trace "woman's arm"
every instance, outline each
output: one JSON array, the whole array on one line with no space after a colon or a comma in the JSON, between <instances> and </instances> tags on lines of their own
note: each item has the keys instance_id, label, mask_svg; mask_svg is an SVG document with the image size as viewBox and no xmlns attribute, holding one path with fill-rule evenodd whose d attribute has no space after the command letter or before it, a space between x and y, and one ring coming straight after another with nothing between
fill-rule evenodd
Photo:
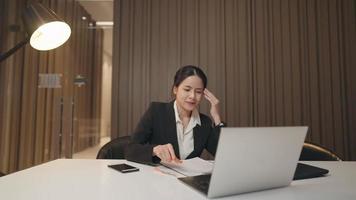
<instances>
[{"instance_id":1,"label":"woman's arm","mask_svg":"<svg viewBox=\"0 0 356 200\"><path fill-rule=\"evenodd\" d=\"M212 128L207 141L206 146L206 150L210 153L215 156L216 151L217 149L218 141L220 136L220 132L221 128L217 126L216 126Z\"/></svg>"},{"instance_id":2,"label":"woman's arm","mask_svg":"<svg viewBox=\"0 0 356 200\"><path fill-rule=\"evenodd\" d=\"M154 117L155 113L159 112L157 105L159 104L151 103L148 109L142 117L139 122L134 132L131 137L131 142L128 146L126 150L125 156L127 160L141 163L150 164L159 163L161 160L166 162L170 162L181 163L181 162L175 155L173 147L171 143L165 144L152 144L152 140L154 129Z\"/></svg>"},{"instance_id":3,"label":"woman's arm","mask_svg":"<svg viewBox=\"0 0 356 200\"><path fill-rule=\"evenodd\" d=\"M220 115L219 103L219 99L211 92L206 88L204 91L204 96L210 103L210 113L212 118L214 122L214 126L213 126L209 135L208 142L207 140L206 148L211 154L215 156L216 151L219 138L220 134L221 127L226 125L223 124L225 123L222 123Z\"/></svg>"},{"instance_id":4,"label":"woman's arm","mask_svg":"<svg viewBox=\"0 0 356 200\"><path fill-rule=\"evenodd\" d=\"M154 107L153 103L151 103L148 109L141 118L136 128L131 136L131 142L128 146L125 153L125 156L127 160L136 162L145 163L153 163L156 161L155 160L152 155L154 146L157 146L153 144L150 144L150 138L152 137L153 131L153 117Z\"/></svg>"}]
</instances>

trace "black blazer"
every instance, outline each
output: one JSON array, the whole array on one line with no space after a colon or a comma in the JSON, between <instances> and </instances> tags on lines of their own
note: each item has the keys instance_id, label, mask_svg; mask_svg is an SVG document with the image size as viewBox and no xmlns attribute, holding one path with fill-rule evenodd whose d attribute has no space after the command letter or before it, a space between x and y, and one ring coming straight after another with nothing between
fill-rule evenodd
<instances>
[{"instance_id":1,"label":"black blazer","mask_svg":"<svg viewBox=\"0 0 356 200\"><path fill-rule=\"evenodd\" d=\"M144 163L157 163L161 160L156 156L152 156L154 146L171 143L175 151L175 155L179 158L179 150L176 127L176 123L174 109L174 101L168 103L163 103L155 102L151 103L148 109L140 120L134 132L131 137L131 143L129 144L125 154L127 160ZM215 155L218 140L220 133L220 127L213 127L211 119L207 116L200 113L201 126L199 125L193 128L194 145L194 149L186 159L200 156L204 148L207 149L211 154Z\"/></svg>"}]
</instances>

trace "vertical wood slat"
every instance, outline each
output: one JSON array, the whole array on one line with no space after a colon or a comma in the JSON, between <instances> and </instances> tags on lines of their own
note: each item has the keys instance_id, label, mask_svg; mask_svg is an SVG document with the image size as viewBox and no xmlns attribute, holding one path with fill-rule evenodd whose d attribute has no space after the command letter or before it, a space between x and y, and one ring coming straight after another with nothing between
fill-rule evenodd
<instances>
[{"instance_id":1,"label":"vertical wood slat","mask_svg":"<svg viewBox=\"0 0 356 200\"><path fill-rule=\"evenodd\" d=\"M341 70L338 66L340 62L341 58L339 56L339 51L340 53L338 38L340 37L338 31L333 30L339 30L338 19L339 19L338 12L338 2L334 0L330 0L329 10L330 24L329 28L330 40L330 55L334 55L330 57L331 75L330 80L332 84L331 87L332 114L333 118L332 122L333 126L331 136L334 140L332 145L335 151L345 153L343 149L344 143L343 145L342 137L334 137L334 133L339 131L341 132L345 132L343 125L342 116L342 100L341 96L343 96L341 92L341 88L342 79L340 79L341 75Z\"/></svg>"},{"instance_id":2,"label":"vertical wood slat","mask_svg":"<svg viewBox=\"0 0 356 200\"><path fill-rule=\"evenodd\" d=\"M10 131L13 132L19 132L20 128L20 121L18 118L19 114L21 111L21 107L16 105L20 105L21 99L15 99L13 100L9 99L11 102L11 106L9 106L11 109L11 113L9 119L11 124L10 127ZM8 88L17 88L12 91L12 94L7 94L10 98L13 94L13 96L17 96L21 95L21 80L23 77L23 69L18 67L12 69L13 74L8 74L12 77L10 81L12 85L12 86ZM9 159L9 163L8 168L10 169L16 167L17 161L15 156L12 155L18 155L18 148L16 148L17 143L18 145L19 137L21 137L17 134L12 134L10 135L10 139L8 142L10 143L9 150L10 155L8 161ZM23 64L24 51L21 51L16 53L17 58L14 58L14 60L13 64L18 66ZM15 35L15 39L14 41L22 40L24 36L22 34L16 33ZM16 7L20 9L22 8L21 4L21 0L17 0L16 3ZM15 15L15 21L19 20L20 15Z\"/></svg>"},{"instance_id":3,"label":"vertical wood slat","mask_svg":"<svg viewBox=\"0 0 356 200\"><path fill-rule=\"evenodd\" d=\"M253 49L254 49L253 53L255 62L253 66L254 72L254 76L256 81L254 81L255 101L254 108L255 106L255 113L256 113L254 121L259 125L264 126L268 126L265 120L267 112L266 111L267 106L263 106L267 101L266 97L266 93L265 93L268 88L266 88L265 70L268 66L265 65L265 54L264 56L265 49L264 38L264 34L254 34L254 44ZM265 33L265 24L264 20L265 18L264 14L265 10L263 5L263 1L253 0L254 7L253 22L255 24L252 31L256 33Z\"/></svg>"},{"instance_id":4,"label":"vertical wood slat","mask_svg":"<svg viewBox=\"0 0 356 200\"><path fill-rule=\"evenodd\" d=\"M300 37L301 33L299 25L300 17L301 16L299 6L299 1L290 1L290 20L291 28L290 26L291 40L291 47L293 47L291 50L291 76L292 80L291 81L293 90L292 91L292 113L293 125L303 125L302 116L302 101L302 89L303 91L301 80L301 61L302 59L300 53L300 46L301 42Z\"/></svg>"},{"instance_id":5,"label":"vertical wood slat","mask_svg":"<svg viewBox=\"0 0 356 200\"><path fill-rule=\"evenodd\" d=\"M27 100L21 102L22 111L21 114L21 119L29 119L27 120L21 120L21 125L19 145L19 151L18 168L25 168L31 166L31 161L33 160L33 156L32 152L34 152L33 146L34 142L32 135L33 136L35 132L35 118L32 117L35 116L35 106L30 106L35 104L37 92L32 85L37 85L36 79L34 78L38 72L38 65L37 52L31 51L30 47L26 46L25 51L26 56L24 61L25 61L27 67L24 70L24 74L28 75L23 77L23 82L27 84L23 85L22 97L26 97Z\"/></svg>"},{"instance_id":6,"label":"vertical wood slat","mask_svg":"<svg viewBox=\"0 0 356 200\"><path fill-rule=\"evenodd\" d=\"M340 125L343 127L342 132L343 137L341 138L340 139L342 143L341 147L339 147L340 151L344 152L345 157L350 157L350 155L348 151L348 145L347 141L348 135L347 137L348 129L347 124L348 124L346 108L347 106L346 93L346 89L344 86L345 81L342 80L346 80L345 69L345 67L340 67L340 88L339 86L340 91L341 111L341 121L342 121ZM342 56L344 53L343 48L345 44L343 34L343 17L342 6L343 8L342 2L338 1L337 6L337 21L338 27L337 31L338 37L338 55L340 60L338 64L336 65L344 66L345 61L343 56Z\"/></svg>"},{"instance_id":7,"label":"vertical wood slat","mask_svg":"<svg viewBox=\"0 0 356 200\"><path fill-rule=\"evenodd\" d=\"M272 66L274 73L274 79L272 84L273 86L274 93L270 94L274 96L274 101L273 105L274 111L274 118L273 120L276 125L280 125L284 124L284 114L282 109L284 104L283 97L283 73L282 56L281 58L282 50L282 32L281 21L282 17L281 12L281 2L282 1L278 0L273 1L271 10L272 16L272 25L271 29L274 30L272 36L272 42L271 47L272 55Z\"/></svg>"},{"instance_id":8,"label":"vertical wood slat","mask_svg":"<svg viewBox=\"0 0 356 200\"><path fill-rule=\"evenodd\" d=\"M276 8L276 5L280 5L275 3L278 1L271 1L269 7L269 14L270 24L271 22L269 29L270 34L268 39L270 40L270 44L269 53L270 58L269 62L270 66L271 86L271 93L270 95L272 99L271 106L271 110L272 108L270 115L271 119L271 123L277 125L282 122L279 117L283 115L279 110L279 105L282 105L281 104L277 102L281 99L279 95L277 95L278 89L276 81L280 79L278 75L280 72L277 67L281 67L281 64L277 65L281 59L275 55L279 55L277 51L279 50L278 46L281 46L279 38L281 37L276 34L280 34L280 29L275 27L280 24L279 23L279 17L275 17L276 14L280 14L281 13L277 11L281 9ZM273 32L270 30L274 30Z\"/></svg>"},{"instance_id":9,"label":"vertical wood slat","mask_svg":"<svg viewBox=\"0 0 356 200\"><path fill-rule=\"evenodd\" d=\"M300 17L299 18L299 30L300 48L299 46L300 55L301 79L300 77L302 91L301 95L302 115L301 117L302 125L305 125L305 122L310 122L311 120L310 113L309 115L311 108L309 99L310 89L309 75L308 56L308 41L307 32L308 34L307 26L308 28L307 19L307 1L299 1L298 8ZM312 137L308 133L306 139L310 141Z\"/></svg>"},{"instance_id":10,"label":"vertical wood slat","mask_svg":"<svg viewBox=\"0 0 356 200\"><path fill-rule=\"evenodd\" d=\"M52 73L56 73L61 75L61 82L62 90L52 90L51 100L48 100L53 104L48 108L52 114L48 116L51 120L51 127L47 128L45 132L48 133L48 132L52 133L46 137L48 137L46 142L48 146L46 146L45 155L45 160L49 160L54 157L60 157L60 149L61 141L63 137L59 134L66 135L62 133L65 126L62 122L62 106L63 96L66 96L66 90L68 90L68 86L65 84L69 81L66 81L68 75L65 73L67 69L62 66L69 66L65 64L67 60L70 60L66 54L65 56L65 52L69 50L68 47L68 43L70 43L71 37L69 41L62 46L53 51L49 52L50 57L49 60L49 65L53 65ZM57 4L54 9L57 14L63 17L66 22L71 22L72 20L68 18L69 14L65 13L71 10L66 7L70 4L69 1L61 1L57 2L54 0L51 1ZM64 114L67 119L71 119L70 116ZM65 57L68 59L61 59ZM72 24L68 24L72 27Z\"/></svg>"},{"instance_id":11,"label":"vertical wood slat","mask_svg":"<svg viewBox=\"0 0 356 200\"><path fill-rule=\"evenodd\" d=\"M328 32L329 34L328 25L328 4L326 4L321 1L317 0L316 5L317 3L317 19L319 23L317 27L318 31L317 37L318 39L317 44L320 51L318 52L319 78L320 91L319 91L321 98L319 102L320 108L323 112L320 118L322 122L321 129L321 142L330 147L329 135L329 131L332 130L331 124L332 125L330 117L333 115L330 111L330 103L331 105L330 98L330 79L329 75L330 69L329 61L330 56L328 52L329 48L329 44L328 39L329 39Z\"/></svg>"},{"instance_id":12,"label":"vertical wood slat","mask_svg":"<svg viewBox=\"0 0 356 200\"><path fill-rule=\"evenodd\" d=\"M2 147L0 150L0 158L4 158L4 160L7 159L7 156L4 150L8 148L5 146L7 141L6 139L6 135L2 133L4 133L4 129L5 121L1 119L0 124L0 147ZM4 64L0 62L0 85L1 87L0 92L0 96L5 96L5 93L3 88L5 84L4 79L4 71L5 73ZM0 18L0 24L6 24L5 15L6 12L5 7L5 1L0 1L0 13L2 13L1 17ZM5 99L1 98L0 99L0 118L4 120L5 115L4 111L5 109L3 105L5 104ZM5 169L8 162L2 161L0 163L0 169ZM0 29L0 38L4 38L5 37L5 33L3 29ZM4 43L0 43L0 51L3 52L4 47Z\"/></svg>"},{"instance_id":13,"label":"vertical wood slat","mask_svg":"<svg viewBox=\"0 0 356 200\"><path fill-rule=\"evenodd\" d=\"M36 100L35 104L36 104L35 124L34 141L34 164L40 164L41 160L41 152L43 148L43 142L44 128L46 123L45 116L45 111L46 113L45 107L46 95L47 91L44 89L38 89L37 91ZM40 52L39 55L38 70L38 74L42 74L47 73L47 67L48 53L46 52ZM38 87L38 82L36 79L36 83L33 86L34 88ZM35 78L37 79L39 75L35 74Z\"/></svg>"},{"instance_id":14,"label":"vertical wood slat","mask_svg":"<svg viewBox=\"0 0 356 200\"><path fill-rule=\"evenodd\" d=\"M146 38L140 38L140 40L131 40L133 48L130 52L132 52L132 56L130 61L132 65L131 74L140 74L143 69L143 51L145 43ZM140 24L143 24L144 18L143 19L146 3L139 3L135 2L135 15L132 16L133 23L132 30L133 38L137 38L137 35L141 33L146 31L144 26L140 26ZM141 91L137 90L129 90L129 96L135 96L130 107L130 116L131 121L137 121L141 117L137 115L140 108L139 106L133 106L142 104L143 95ZM130 87L135 88L144 88L144 76L142 75L140 76L131 76L132 80L130 83Z\"/></svg>"},{"instance_id":15,"label":"vertical wood slat","mask_svg":"<svg viewBox=\"0 0 356 200\"><path fill-rule=\"evenodd\" d=\"M55 136L59 141L55 150L57 156L62 157L70 157L72 149L73 139L74 138L73 133L75 133L73 129L74 125L74 118L73 114L74 112L74 108L73 104L75 91L74 89L73 82L75 75L76 68L78 67L79 58L81 53L80 52L78 41L79 34L78 27L78 20L81 18L77 11L78 9L77 2L67 0L64 14L66 19L69 23L72 28L72 33L68 43L65 44L64 55L62 55L68 59L62 60L59 58L56 59L58 67L65 66L73 66L71 67L66 67L62 68L63 76L63 86L62 95L59 100L60 104L58 104L60 113L59 116L59 123L60 128L57 132L61 135Z\"/></svg>"},{"instance_id":16,"label":"vertical wood slat","mask_svg":"<svg viewBox=\"0 0 356 200\"><path fill-rule=\"evenodd\" d=\"M22 75L22 69L11 67L13 65L21 64L21 57L23 57L23 51L20 50L0 63L0 92L1 96L0 105L0 118L2 119L0 123L0 158L5 158L4 160L0 159L0 171L5 171L17 164L13 156L17 154L17 149L12 145L18 141L18 136L13 134L4 134L7 132L11 132L18 131L20 121L15 117L19 115L20 107L16 106L19 101L18 99L12 100L11 97L18 95L22 92L17 88L21 86L17 81ZM0 16L1 20L0 20L2 27L0 29L1 43L0 48L0 52L4 52L10 49L14 45L16 45L17 40L22 40L23 36L15 32L8 33L8 26L16 22L21 17L17 14L11 14L8 8L15 9L21 9L21 2L19 1L1 2L1 7L2 5Z\"/></svg>"},{"instance_id":17,"label":"vertical wood slat","mask_svg":"<svg viewBox=\"0 0 356 200\"><path fill-rule=\"evenodd\" d=\"M118 116L115 112L120 109L119 91L118 89L120 84L119 83L121 72L120 74L119 69L115 70L113 68L112 73L112 89L111 87L112 93L111 91L112 97L112 102L116 102L117 103L112 103L111 108L112 108L111 117L111 131L114 132L118 132L119 130L120 124L121 124L123 120L118 120ZM121 33L116 29L122 29L117 27L122 27L122 24L116 24L113 30L113 34L115 37L113 36L113 52L112 61L114 64L114 62L118 65L119 65L119 61L115 57L119 56L120 52L121 41L120 43ZM122 14L120 4L121 6L121 0L117 0L113 5L114 9L113 17L113 21L117 23L119 21Z\"/></svg>"},{"instance_id":18,"label":"vertical wood slat","mask_svg":"<svg viewBox=\"0 0 356 200\"><path fill-rule=\"evenodd\" d=\"M282 52L281 56L282 62L283 89L283 102L284 124L289 125L293 124L292 113L292 100L291 91L293 90L291 82L291 54L290 41L291 37L290 32L290 14L289 16L290 8L290 1L281 1L281 14L282 20L281 20L282 42Z\"/></svg>"},{"instance_id":19,"label":"vertical wood slat","mask_svg":"<svg viewBox=\"0 0 356 200\"><path fill-rule=\"evenodd\" d=\"M222 108L227 108L223 116L230 126L267 126L306 125L310 127L307 140L324 145L335 151L346 159L354 159L355 154L351 145L355 143L355 136L353 136L355 113L352 103L355 88L351 77L356 75L354 69L355 56L350 56L355 50L354 44L355 38L354 29L355 20L354 1L289 0L285 1L279 0L263 1L259 0L217 1L194 1L178 0L166 2L158 1L134 1L123 0L115 2L115 19L114 38L118 45L114 44L114 57L113 80L118 79L113 86L113 122L117 120L117 125L113 125L112 136L127 135L132 131L148 104L146 101L167 101L170 84L175 69L185 64L201 65L208 75L209 85L221 100ZM144 38L150 38L149 42L139 42L148 45L140 50L136 49L143 46L131 41L144 41ZM208 114L209 105L203 102L199 109ZM144 76L150 87L139 87ZM139 65L150 71L136 74ZM175 5L177 12L167 12L171 5ZM138 94L145 101L135 99L134 94ZM176 30L178 36L172 35L171 29ZM143 9L150 12L136 12ZM146 29L150 31L137 33ZM176 51L170 49L176 47Z\"/></svg>"},{"instance_id":20,"label":"vertical wood slat","mask_svg":"<svg viewBox=\"0 0 356 200\"><path fill-rule=\"evenodd\" d=\"M311 119L311 124L310 131L314 134L311 134L311 140L317 142L315 143L320 143L320 135L321 131L320 126L320 117L319 112L320 114L319 100L320 102L319 93L319 84L318 86L319 74L317 56L317 48L316 44L317 38L315 33L317 32L316 21L316 5L315 1L308 1L307 14L308 25L307 29L308 31L307 35L308 39L308 54L309 78L310 86L309 84L310 92L307 96L310 96L309 102L310 100L311 113L310 111Z\"/></svg>"},{"instance_id":21,"label":"vertical wood slat","mask_svg":"<svg viewBox=\"0 0 356 200\"><path fill-rule=\"evenodd\" d=\"M102 69L103 61L103 57L102 55L104 51L104 46L103 42L104 34L104 30L100 29L96 29L94 34L95 42L93 48L94 52L93 53L93 61L94 65L92 73L93 78L92 85L93 92L92 96L93 100L92 104L93 108L92 118L95 119L94 124L96 134L95 138L91 138L95 140L91 142L91 146L92 146L99 143L100 141L100 136L101 135L97 134L102 132L100 122L101 124L101 108L102 102L101 102L103 91L102 93L102 88L103 67Z\"/></svg>"},{"instance_id":22,"label":"vertical wood slat","mask_svg":"<svg viewBox=\"0 0 356 200\"><path fill-rule=\"evenodd\" d=\"M214 44L208 42L212 34L211 30L209 30L209 23L207 23L213 15L210 15L209 10L211 10L211 1L200 1L199 4L199 12L198 10L199 16L199 61L198 65L207 73L205 74L209 73L208 70L208 64L209 54L210 48L215 48L211 46L215 45ZM207 102L202 101L200 107L200 111L205 110L208 108ZM185 51L184 46L181 46L181 58L183 58L185 53ZM194 63L190 63L182 62L183 60L180 63L182 66L188 64L192 64ZM211 79L208 79L208 86L210 89L211 83ZM187 22L181 21L182 25L183 24ZM170 76L171 80L174 77ZM176 68L180 67L181 66L176 66ZM180 41L181 44L184 41ZM212 25L214 25L213 22Z\"/></svg>"},{"instance_id":23,"label":"vertical wood slat","mask_svg":"<svg viewBox=\"0 0 356 200\"><path fill-rule=\"evenodd\" d=\"M348 134L345 134L345 142L349 147L347 150L349 155L352 160L356 160L356 111L356 104L355 106L356 98L356 82L355 78L356 70L356 55L355 57L356 39L355 37L356 33L356 12L355 10L356 6L356 2L351 0L347 0L342 2L342 12L343 42L344 52L343 56L346 76L346 82L344 86L346 91L346 105L347 103L346 110L347 116L345 120L347 123Z\"/></svg>"}]
</instances>

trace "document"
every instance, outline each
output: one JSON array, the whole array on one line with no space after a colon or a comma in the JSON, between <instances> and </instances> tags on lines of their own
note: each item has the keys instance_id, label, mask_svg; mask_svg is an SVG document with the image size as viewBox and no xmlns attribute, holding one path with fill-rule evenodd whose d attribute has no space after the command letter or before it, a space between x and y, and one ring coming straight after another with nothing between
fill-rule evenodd
<instances>
[{"instance_id":1,"label":"document","mask_svg":"<svg viewBox=\"0 0 356 200\"><path fill-rule=\"evenodd\" d=\"M175 171L183 175L188 176L195 176L204 174L208 174L212 173L213 167L213 162L201 159L202 158L197 157L195 158L184 160L181 161L183 162L179 164L173 163L171 163L161 162L162 165Z\"/></svg>"}]
</instances>

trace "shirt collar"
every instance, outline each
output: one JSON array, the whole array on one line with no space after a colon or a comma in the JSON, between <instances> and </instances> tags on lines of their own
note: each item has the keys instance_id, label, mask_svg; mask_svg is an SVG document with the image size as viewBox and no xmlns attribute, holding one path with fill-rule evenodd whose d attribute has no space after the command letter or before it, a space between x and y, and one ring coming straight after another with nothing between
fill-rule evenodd
<instances>
[{"instance_id":1,"label":"shirt collar","mask_svg":"<svg viewBox=\"0 0 356 200\"><path fill-rule=\"evenodd\" d=\"M196 108L192 111L192 113L190 121L192 121L194 126L193 126L194 128L196 124L201 125L201 122L199 113ZM177 107L176 101L174 101L174 107L175 117L176 123L178 122L182 123L181 119L180 119Z\"/></svg>"}]
</instances>

